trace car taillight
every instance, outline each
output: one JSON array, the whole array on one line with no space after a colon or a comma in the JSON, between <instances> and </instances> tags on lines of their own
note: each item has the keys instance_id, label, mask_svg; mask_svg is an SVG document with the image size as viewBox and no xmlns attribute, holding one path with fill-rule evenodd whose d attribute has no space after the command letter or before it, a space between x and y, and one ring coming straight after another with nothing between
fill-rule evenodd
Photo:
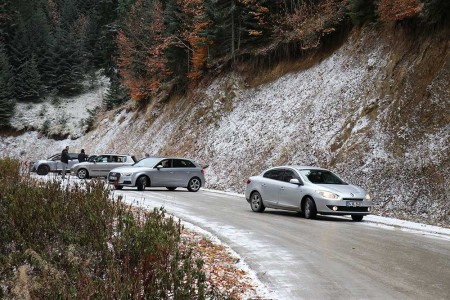
<instances>
[{"instance_id":1,"label":"car taillight","mask_svg":"<svg viewBox=\"0 0 450 300\"><path fill-rule=\"evenodd\" d=\"M249 179L247 179L246 184L250 184L251 182L251 180Z\"/></svg>"},{"instance_id":2,"label":"car taillight","mask_svg":"<svg viewBox=\"0 0 450 300\"><path fill-rule=\"evenodd\" d=\"M203 174L205 174L205 169L202 169L201 172Z\"/></svg>"}]
</instances>

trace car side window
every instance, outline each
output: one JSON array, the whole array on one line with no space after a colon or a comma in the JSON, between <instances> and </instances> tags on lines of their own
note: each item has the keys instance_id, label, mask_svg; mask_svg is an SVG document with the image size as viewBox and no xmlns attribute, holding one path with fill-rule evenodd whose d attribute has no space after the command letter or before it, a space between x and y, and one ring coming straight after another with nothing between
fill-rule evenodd
<instances>
[{"instance_id":1,"label":"car side window","mask_svg":"<svg viewBox=\"0 0 450 300\"><path fill-rule=\"evenodd\" d=\"M119 162L127 162L127 157L126 156L123 156L119 157Z\"/></svg>"},{"instance_id":2,"label":"car side window","mask_svg":"<svg viewBox=\"0 0 450 300\"><path fill-rule=\"evenodd\" d=\"M96 159L97 162L103 163L108 162L109 158L109 156L98 156Z\"/></svg>"},{"instance_id":3,"label":"car side window","mask_svg":"<svg viewBox=\"0 0 450 300\"><path fill-rule=\"evenodd\" d=\"M288 182L290 182L291 179L298 179L300 182L300 180L292 170L285 170L284 172L283 181Z\"/></svg>"},{"instance_id":4,"label":"car side window","mask_svg":"<svg viewBox=\"0 0 450 300\"><path fill-rule=\"evenodd\" d=\"M173 162L173 168L188 168L195 167L195 166L191 161L178 159L174 159Z\"/></svg>"},{"instance_id":5,"label":"car side window","mask_svg":"<svg viewBox=\"0 0 450 300\"><path fill-rule=\"evenodd\" d=\"M267 172L263 175L263 177L275 180L282 181L283 179L283 170L281 169L277 169L275 170L271 170Z\"/></svg>"},{"instance_id":6,"label":"car side window","mask_svg":"<svg viewBox=\"0 0 450 300\"><path fill-rule=\"evenodd\" d=\"M264 179L265 178L273 179L272 178L272 176L273 170L270 170L266 172L263 174Z\"/></svg>"},{"instance_id":7,"label":"car side window","mask_svg":"<svg viewBox=\"0 0 450 300\"><path fill-rule=\"evenodd\" d=\"M171 168L171 160L169 159L164 159L166 160L162 160L158 165L162 165L163 168Z\"/></svg>"}]
</instances>

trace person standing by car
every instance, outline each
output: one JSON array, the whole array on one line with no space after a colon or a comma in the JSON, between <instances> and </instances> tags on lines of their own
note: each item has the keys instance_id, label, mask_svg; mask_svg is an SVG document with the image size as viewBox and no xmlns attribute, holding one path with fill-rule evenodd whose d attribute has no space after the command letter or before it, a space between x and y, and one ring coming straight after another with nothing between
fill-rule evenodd
<instances>
[{"instance_id":1,"label":"person standing by car","mask_svg":"<svg viewBox=\"0 0 450 300\"><path fill-rule=\"evenodd\" d=\"M85 154L85 150L83 149L81 149L80 153L78 155L78 160L81 164L81 162L85 162L87 159L89 157Z\"/></svg>"},{"instance_id":2,"label":"person standing by car","mask_svg":"<svg viewBox=\"0 0 450 300\"><path fill-rule=\"evenodd\" d=\"M62 151L61 155L62 169L62 179L65 179L65 177L68 165L68 160L71 159L68 153L69 149L69 146L66 146Z\"/></svg>"}]
</instances>

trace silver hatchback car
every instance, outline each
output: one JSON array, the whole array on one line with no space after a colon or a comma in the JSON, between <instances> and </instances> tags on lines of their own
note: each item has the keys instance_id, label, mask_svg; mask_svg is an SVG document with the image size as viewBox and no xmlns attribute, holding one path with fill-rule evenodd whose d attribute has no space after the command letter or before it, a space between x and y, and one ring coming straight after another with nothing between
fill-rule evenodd
<instances>
[{"instance_id":1,"label":"silver hatchback car","mask_svg":"<svg viewBox=\"0 0 450 300\"><path fill-rule=\"evenodd\" d=\"M259 175L251 177L247 180L247 184L245 194L246 199L250 204L252 210L256 212L262 212L267 208L281 209L301 212L306 218L311 219L316 217L316 214L331 215L350 215L354 221L362 221L364 216L370 214L373 204L370 196L365 190L360 187L346 183L330 171L325 169L306 166L282 166L269 169Z\"/></svg>"},{"instance_id":2,"label":"silver hatchback car","mask_svg":"<svg viewBox=\"0 0 450 300\"><path fill-rule=\"evenodd\" d=\"M133 156L122 154L100 154L102 155L97 155L91 160L73 165L71 168L71 174L77 176L81 179L86 179L92 177L106 177L112 169L123 166L128 166L132 165L138 160Z\"/></svg>"},{"instance_id":3,"label":"silver hatchback car","mask_svg":"<svg viewBox=\"0 0 450 300\"><path fill-rule=\"evenodd\" d=\"M116 168L111 171L108 176L108 180L110 184L114 185L116 189L122 189L124 186L135 187L140 191L144 191L146 187L165 187L169 190L173 191L178 187L184 187L192 192L196 192L203 186L205 181L204 172L204 168L192 160L184 158L158 157L144 158L132 166Z\"/></svg>"},{"instance_id":4,"label":"silver hatchback car","mask_svg":"<svg viewBox=\"0 0 450 300\"><path fill-rule=\"evenodd\" d=\"M34 162L31 172L35 172L39 175L46 175L50 172L53 172L60 173L62 170L61 153L57 153L49 157L45 160L39 160L35 162ZM78 163L78 153L68 153L70 158L71 159L68 161L68 165L69 169L73 165Z\"/></svg>"}]
</instances>

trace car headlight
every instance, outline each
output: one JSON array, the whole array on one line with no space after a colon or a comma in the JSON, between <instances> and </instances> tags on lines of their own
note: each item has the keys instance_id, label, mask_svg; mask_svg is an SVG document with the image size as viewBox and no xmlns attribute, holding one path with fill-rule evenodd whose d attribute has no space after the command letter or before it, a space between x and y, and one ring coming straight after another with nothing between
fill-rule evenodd
<instances>
[{"instance_id":1,"label":"car headlight","mask_svg":"<svg viewBox=\"0 0 450 300\"><path fill-rule=\"evenodd\" d=\"M319 194L324 198L331 200L339 200L340 196L336 194L331 192L325 191L318 191Z\"/></svg>"},{"instance_id":2,"label":"car headlight","mask_svg":"<svg viewBox=\"0 0 450 300\"><path fill-rule=\"evenodd\" d=\"M367 193L364 198L366 200L371 200L371 197L369 193Z\"/></svg>"}]
</instances>

